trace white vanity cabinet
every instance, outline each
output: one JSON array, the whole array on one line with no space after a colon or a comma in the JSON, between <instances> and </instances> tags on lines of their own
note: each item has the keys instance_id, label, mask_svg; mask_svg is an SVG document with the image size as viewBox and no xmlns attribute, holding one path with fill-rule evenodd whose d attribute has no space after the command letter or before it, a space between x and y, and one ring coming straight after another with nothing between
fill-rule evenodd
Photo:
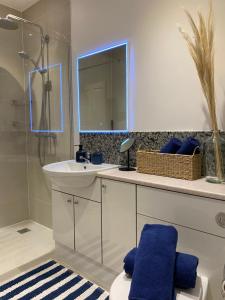
<instances>
[{"instance_id":1,"label":"white vanity cabinet","mask_svg":"<svg viewBox=\"0 0 225 300\"><path fill-rule=\"evenodd\" d=\"M101 255L101 203L81 198L75 196L74 199L75 226L75 250L84 255L95 261L100 263L102 262Z\"/></svg>"},{"instance_id":2,"label":"white vanity cabinet","mask_svg":"<svg viewBox=\"0 0 225 300\"><path fill-rule=\"evenodd\" d=\"M53 223L53 234L56 242L68 248L76 251L99 263L102 263L101 234L101 190L100 179L97 179L92 186L82 189L67 189L65 188L59 191L52 190L52 201Z\"/></svg>"},{"instance_id":3,"label":"white vanity cabinet","mask_svg":"<svg viewBox=\"0 0 225 300\"><path fill-rule=\"evenodd\" d=\"M53 191L53 228L55 241L86 256L95 262L102 263L107 267L116 272L120 272L123 267L123 261L124 257L130 249L136 246L136 185L128 183L111 180L101 179L98 178L94 186L88 188L85 195L85 189L76 191L71 195L63 192ZM92 199L88 199L79 195L92 196Z\"/></svg>"},{"instance_id":4,"label":"white vanity cabinet","mask_svg":"<svg viewBox=\"0 0 225 300\"><path fill-rule=\"evenodd\" d=\"M225 262L225 229L219 226L216 221L217 214L221 212L225 212L225 205L224 201L193 195L154 188L141 186L137 186L137 237L139 242L142 229L145 224L163 224L175 226L178 232L178 238L177 251L179 251L195 255L199 258L198 273L203 275L209 278L209 291L208 300L222 300L221 292L221 283L223 274L223 270Z\"/></svg>"},{"instance_id":5,"label":"white vanity cabinet","mask_svg":"<svg viewBox=\"0 0 225 300\"><path fill-rule=\"evenodd\" d=\"M142 229L145 224L169 224L176 227L178 231L178 241L177 250L199 256L199 262L198 273L209 278L209 294L207 300L223 300L220 292L225 260L225 230L223 226L225 222L225 199L221 195L225 195L225 187L221 185L220 187L206 183L202 180L191 183L179 180L171 179L175 186L174 190L170 190L170 187L162 185L164 178L132 173L136 180L131 181L130 174L114 170L108 172L108 176L102 173L90 187L79 189L63 189L58 191L53 191L53 228L55 241L89 258L88 262L94 262L94 271L97 265L101 270L109 273L113 276L122 270L124 257L139 241ZM180 184L187 185L187 189L182 192L179 187ZM191 195L189 185L196 186L197 193L194 189ZM155 185L156 178L161 182L159 187ZM218 189L213 198L212 189ZM69 251L69 257L74 254ZM149 177L149 184L145 183ZM77 258L76 253L73 260Z\"/></svg>"},{"instance_id":6,"label":"white vanity cabinet","mask_svg":"<svg viewBox=\"0 0 225 300\"><path fill-rule=\"evenodd\" d=\"M127 252L136 245L136 185L112 180L102 179L102 232L103 254L103 264L116 272L121 272L123 265L123 259Z\"/></svg>"},{"instance_id":7,"label":"white vanity cabinet","mask_svg":"<svg viewBox=\"0 0 225 300\"><path fill-rule=\"evenodd\" d=\"M53 190L52 193L52 206L53 228L53 234L55 241L71 249L74 249L74 217L73 200L73 196Z\"/></svg>"}]
</instances>

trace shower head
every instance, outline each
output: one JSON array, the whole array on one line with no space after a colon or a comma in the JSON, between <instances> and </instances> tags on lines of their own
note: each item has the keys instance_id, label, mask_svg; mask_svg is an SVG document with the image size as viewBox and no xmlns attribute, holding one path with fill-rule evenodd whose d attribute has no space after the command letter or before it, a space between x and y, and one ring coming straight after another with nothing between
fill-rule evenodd
<instances>
[{"instance_id":1,"label":"shower head","mask_svg":"<svg viewBox=\"0 0 225 300\"><path fill-rule=\"evenodd\" d=\"M18 29L18 23L6 17L7 18L0 18L0 28L8 30L14 30Z\"/></svg>"},{"instance_id":2,"label":"shower head","mask_svg":"<svg viewBox=\"0 0 225 300\"><path fill-rule=\"evenodd\" d=\"M42 39L44 40L44 32L42 26L38 25L40 24L33 23L33 22L23 18L17 16L12 14L8 14L5 19L11 21L11 22L16 24L18 29L18 23L29 24L33 26L38 27L40 31Z\"/></svg>"},{"instance_id":3,"label":"shower head","mask_svg":"<svg viewBox=\"0 0 225 300\"><path fill-rule=\"evenodd\" d=\"M38 24L32 22L26 19L16 16L17 15L8 14L6 17L2 18L0 16L0 28L6 29L9 30L14 30L18 29L19 25L19 23L29 24L33 26L38 27L40 31L42 39L43 40L45 39L44 34L43 27Z\"/></svg>"}]
</instances>

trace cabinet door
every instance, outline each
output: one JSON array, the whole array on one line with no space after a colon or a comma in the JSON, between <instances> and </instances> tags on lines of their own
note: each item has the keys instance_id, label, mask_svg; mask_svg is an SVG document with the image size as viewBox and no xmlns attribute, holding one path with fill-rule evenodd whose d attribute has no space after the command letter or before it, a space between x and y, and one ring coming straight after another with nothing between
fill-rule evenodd
<instances>
[{"instance_id":1,"label":"cabinet door","mask_svg":"<svg viewBox=\"0 0 225 300\"><path fill-rule=\"evenodd\" d=\"M59 243L72 249L74 249L74 219L73 200L73 196L66 194L54 191L52 191L52 197L53 225L53 234L55 241Z\"/></svg>"},{"instance_id":2,"label":"cabinet door","mask_svg":"<svg viewBox=\"0 0 225 300\"><path fill-rule=\"evenodd\" d=\"M103 264L108 267L117 272L121 272L123 265L123 258L131 248L136 247L136 186L133 184L126 183L110 180L102 180L102 221L103 243Z\"/></svg>"},{"instance_id":3,"label":"cabinet door","mask_svg":"<svg viewBox=\"0 0 225 300\"><path fill-rule=\"evenodd\" d=\"M101 255L101 204L96 202L77 197L74 197L75 221L75 249L80 253L100 263L102 262Z\"/></svg>"}]
</instances>

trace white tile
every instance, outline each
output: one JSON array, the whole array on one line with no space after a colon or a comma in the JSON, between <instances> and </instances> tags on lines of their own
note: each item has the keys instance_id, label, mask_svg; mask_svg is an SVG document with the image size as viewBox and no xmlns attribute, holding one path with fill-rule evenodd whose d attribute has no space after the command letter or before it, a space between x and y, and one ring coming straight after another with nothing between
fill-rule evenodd
<instances>
[{"instance_id":1,"label":"white tile","mask_svg":"<svg viewBox=\"0 0 225 300\"><path fill-rule=\"evenodd\" d=\"M42 225L36 223L32 221L24 221L14 225L0 229L0 275L16 269L20 267L52 252L55 248L55 244L53 238L52 230ZM20 234L16 231L23 228L27 228L31 230L31 231L24 234Z\"/></svg>"}]
</instances>

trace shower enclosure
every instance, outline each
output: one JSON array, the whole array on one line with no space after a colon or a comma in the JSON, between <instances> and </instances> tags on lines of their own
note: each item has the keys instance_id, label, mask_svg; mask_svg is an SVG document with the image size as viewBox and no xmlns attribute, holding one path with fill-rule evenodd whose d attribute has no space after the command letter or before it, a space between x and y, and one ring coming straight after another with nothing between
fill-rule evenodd
<instances>
[{"instance_id":1,"label":"shower enclosure","mask_svg":"<svg viewBox=\"0 0 225 300\"><path fill-rule=\"evenodd\" d=\"M51 228L51 199L50 190L40 167L48 163L71 158L72 152L72 111L70 79L70 59L70 1L55 1L53 6L50 0L41 1L22 13L0 5L0 40L2 40L0 54L0 105L2 104L1 114L5 117L5 122L1 118L0 129L1 134L0 169L7 170L5 181L0 181L0 227L15 223L24 219L30 218ZM63 22L64 26L59 27L59 22ZM16 211L12 210L15 203ZM0 174L3 179L5 174ZM5 187L6 180L8 188Z\"/></svg>"},{"instance_id":2,"label":"shower enclosure","mask_svg":"<svg viewBox=\"0 0 225 300\"><path fill-rule=\"evenodd\" d=\"M51 145L51 139L55 140L57 136L50 134L51 130L51 101L52 83L50 79L49 64L49 45L50 39L49 35L44 33L42 26L25 19L9 13L6 17L2 18L0 16L0 28L8 30L16 30L19 28L19 24L26 24L37 27L40 31L40 52L35 62L34 58L30 57L28 53L23 50L18 52L18 54L22 59L27 60L34 66L36 72L31 73L29 85L29 89L32 89L33 83L37 74L41 77L41 82L39 88L41 91L41 96L39 100L41 109L40 115L39 126L36 132L42 132L44 131L48 133L44 135L38 135L38 152L40 164L41 166L45 165L46 161L46 152L48 145L45 141L46 141L46 136L50 141L50 147ZM30 110L31 116L34 112ZM44 139L44 143L42 143L42 139ZM45 60L45 53L46 55L46 63ZM34 93L31 91L32 95ZM30 97L31 102L31 94Z\"/></svg>"}]
</instances>

